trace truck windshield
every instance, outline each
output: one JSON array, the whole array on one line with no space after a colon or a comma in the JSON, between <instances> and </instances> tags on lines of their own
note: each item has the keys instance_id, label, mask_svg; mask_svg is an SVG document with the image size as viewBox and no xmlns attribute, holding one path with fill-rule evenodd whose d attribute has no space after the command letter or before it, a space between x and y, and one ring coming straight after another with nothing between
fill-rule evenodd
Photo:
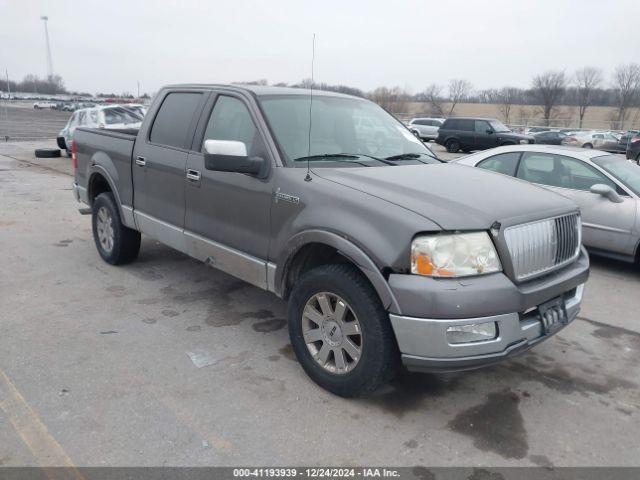
<instances>
[{"instance_id":1,"label":"truck windshield","mask_svg":"<svg viewBox=\"0 0 640 480\"><path fill-rule=\"evenodd\" d=\"M296 166L306 165L306 161L319 161L317 165L334 167L341 164L345 166L384 166L411 163L440 163L430 150L397 120L378 106L368 101L352 98L324 96L320 94L313 97L311 120L311 127L309 131L310 95L282 95L264 96L260 98L264 112L282 151L289 162Z\"/></svg>"}]
</instances>

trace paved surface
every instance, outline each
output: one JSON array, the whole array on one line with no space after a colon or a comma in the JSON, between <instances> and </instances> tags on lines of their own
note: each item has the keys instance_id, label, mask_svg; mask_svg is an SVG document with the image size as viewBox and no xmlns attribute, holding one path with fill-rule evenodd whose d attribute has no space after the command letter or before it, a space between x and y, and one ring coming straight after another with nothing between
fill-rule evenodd
<instances>
[{"instance_id":1,"label":"paved surface","mask_svg":"<svg viewBox=\"0 0 640 480\"><path fill-rule=\"evenodd\" d=\"M73 112L58 111L49 109L35 109L31 106L19 105L8 105L7 102L0 102L0 141L5 141L5 137L9 137L10 141L22 140L53 139L51 147L56 149L55 142L55 138L60 131L66 124Z\"/></svg>"},{"instance_id":2,"label":"paved surface","mask_svg":"<svg viewBox=\"0 0 640 480\"><path fill-rule=\"evenodd\" d=\"M71 191L64 157L55 169L33 165L28 146L0 145L0 465L301 465L518 465L640 465L638 431L640 404L640 271L621 263L595 259L580 318L558 335L518 359L484 370L452 375L403 375L392 385L369 399L343 400L311 384L293 357L285 326L285 303L272 296L145 238L138 262L125 267L111 267L100 260L92 242L89 217L79 215ZM198 369L187 354L199 354L209 365Z\"/></svg>"}]
</instances>

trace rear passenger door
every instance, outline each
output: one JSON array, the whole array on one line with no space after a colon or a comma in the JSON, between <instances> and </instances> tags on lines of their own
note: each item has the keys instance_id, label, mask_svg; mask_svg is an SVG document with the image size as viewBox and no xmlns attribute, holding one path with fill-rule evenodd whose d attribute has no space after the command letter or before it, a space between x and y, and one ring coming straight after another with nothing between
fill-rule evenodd
<instances>
[{"instance_id":1,"label":"rear passenger door","mask_svg":"<svg viewBox=\"0 0 640 480\"><path fill-rule=\"evenodd\" d=\"M196 122L204 104L206 93L201 91L171 91L166 93L153 119L139 135L134 148L132 170L134 189L134 205L136 222L141 231L173 247L184 251L182 232L184 226L185 200L186 166L189 148L192 141Z\"/></svg>"},{"instance_id":2,"label":"rear passenger door","mask_svg":"<svg viewBox=\"0 0 640 480\"><path fill-rule=\"evenodd\" d=\"M456 132L461 144L463 150L472 150L477 149L476 145L474 120L462 119L457 120L458 131Z\"/></svg>"}]
</instances>

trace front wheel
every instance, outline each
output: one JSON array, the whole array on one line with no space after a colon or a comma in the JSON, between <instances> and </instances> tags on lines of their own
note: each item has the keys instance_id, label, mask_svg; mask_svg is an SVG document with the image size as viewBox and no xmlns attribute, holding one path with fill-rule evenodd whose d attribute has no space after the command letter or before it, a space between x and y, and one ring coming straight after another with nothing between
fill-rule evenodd
<instances>
[{"instance_id":1,"label":"front wheel","mask_svg":"<svg viewBox=\"0 0 640 480\"><path fill-rule=\"evenodd\" d=\"M460 149L460 144L458 140L454 139L451 139L447 141L445 145L447 152L451 153L455 153L459 151Z\"/></svg>"},{"instance_id":2,"label":"front wheel","mask_svg":"<svg viewBox=\"0 0 640 480\"><path fill-rule=\"evenodd\" d=\"M307 272L296 284L290 297L288 313L290 339L295 353L305 372L319 385L337 395L345 397L353 397L372 392L392 379L400 367L400 358L395 338L388 316L375 291L357 268L350 265L334 264L319 267Z\"/></svg>"},{"instance_id":3,"label":"front wheel","mask_svg":"<svg viewBox=\"0 0 640 480\"><path fill-rule=\"evenodd\" d=\"M593 147L593 145L589 143L585 143L583 146L583 148L588 149L592 149Z\"/></svg>"},{"instance_id":4,"label":"front wheel","mask_svg":"<svg viewBox=\"0 0 640 480\"><path fill-rule=\"evenodd\" d=\"M120 215L112 192L105 192L97 196L92 205L92 225L94 240L98 251L103 260L113 265L119 265L129 263L136 259L139 253L141 238L140 233L125 226L121 221Z\"/></svg>"}]
</instances>

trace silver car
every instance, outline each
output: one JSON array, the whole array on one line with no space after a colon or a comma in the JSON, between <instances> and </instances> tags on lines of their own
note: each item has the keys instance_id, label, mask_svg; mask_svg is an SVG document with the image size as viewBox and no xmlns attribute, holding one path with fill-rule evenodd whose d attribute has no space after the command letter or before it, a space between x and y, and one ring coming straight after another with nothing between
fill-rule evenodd
<instances>
[{"instance_id":1,"label":"silver car","mask_svg":"<svg viewBox=\"0 0 640 480\"><path fill-rule=\"evenodd\" d=\"M434 140L437 138L439 129L445 120L441 118L414 118L408 123L408 127L416 136L425 141Z\"/></svg>"},{"instance_id":2,"label":"silver car","mask_svg":"<svg viewBox=\"0 0 640 480\"><path fill-rule=\"evenodd\" d=\"M491 170L537 184L568 197L578 204L582 213L583 243L595 253L631 262L640 260L640 167L620 156L601 151L544 145L515 145L496 148L453 160L459 164Z\"/></svg>"}]
</instances>

